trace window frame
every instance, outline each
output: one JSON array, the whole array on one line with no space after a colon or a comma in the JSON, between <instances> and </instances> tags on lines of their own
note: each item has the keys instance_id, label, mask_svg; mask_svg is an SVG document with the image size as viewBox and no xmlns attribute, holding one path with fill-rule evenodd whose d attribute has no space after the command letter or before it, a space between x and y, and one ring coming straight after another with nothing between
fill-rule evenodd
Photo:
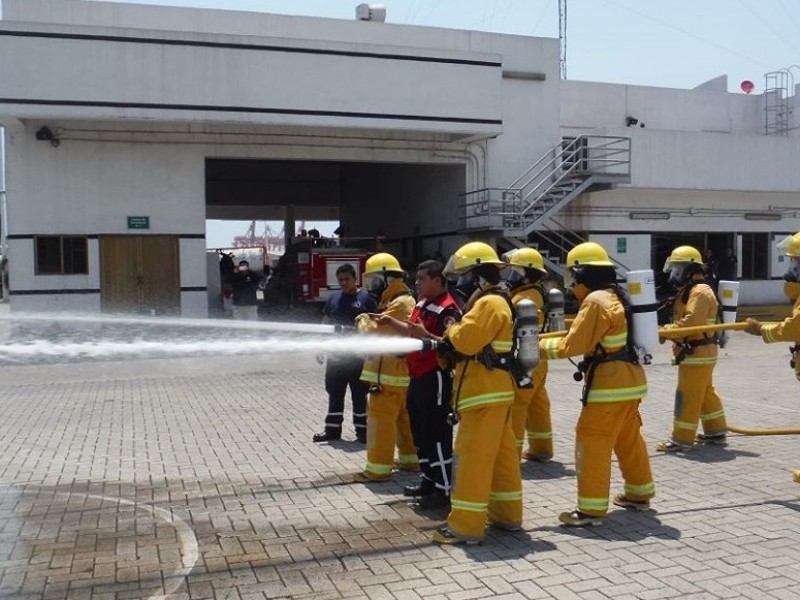
<instances>
[{"instance_id":1,"label":"window frame","mask_svg":"<svg viewBox=\"0 0 800 600\"><path fill-rule=\"evenodd\" d=\"M89 275L89 237L86 235L57 235L45 234L47 235L38 235L33 237L34 247L34 276L56 276L85 275ZM59 253L59 271L42 271L40 267L40 258L39 241L44 239L58 239ZM71 260L67 260L65 253L65 240L81 240L84 257L83 260L85 270L79 271L66 271L65 266L68 262L75 263L75 248L73 244L72 249L72 256Z\"/></svg>"}]
</instances>

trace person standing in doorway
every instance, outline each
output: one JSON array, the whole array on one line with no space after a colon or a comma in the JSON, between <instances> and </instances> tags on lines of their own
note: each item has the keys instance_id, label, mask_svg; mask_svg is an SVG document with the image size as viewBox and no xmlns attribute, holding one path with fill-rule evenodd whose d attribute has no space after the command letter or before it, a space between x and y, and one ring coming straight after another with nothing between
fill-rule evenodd
<instances>
[{"instance_id":1,"label":"person standing in doorway","mask_svg":"<svg viewBox=\"0 0 800 600\"><path fill-rule=\"evenodd\" d=\"M720 280L729 281L735 281L737 277L738 265L738 259L735 255L732 248L728 247L726 250L726 254L720 262L718 270Z\"/></svg>"},{"instance_id":2,"label":"person standing in doorway","mask_svg":"<svg viewBox=\"0 0 800 600\"><path fill-rule=\"evenodd\" d=\"M363 363L363 357L351 354L336 354L328 357L325 373L325 388L328 394L328 411L325 421L325 430L313 436L313 442L322 442L341 439L345 396L349 385L353 407L353 423L358 443L366 443L366 428L368 384L360 380ZM377 303L367 291L359 288L357 284L355 268L350 264L341 264L335 272L340 289L330 296L323 309L323 323L331 323L354 328L357 315L377 311ZM320 354L317 361L321 363L325 357Z\"/></svg>"},{"instance_id":3,"label":"person standing in doorway","mask_svg":"<svg viewBox=\"0 0 800 600\"><path fill-rule=\"evenodd\" d=\"M248 260L241 260L232 276L231 284L233 289L233 315L234 319L248 320L258 320L257 307L258 300L256 294L260 280L258 276L250 270Z\"/></svg>"}]
</instances>

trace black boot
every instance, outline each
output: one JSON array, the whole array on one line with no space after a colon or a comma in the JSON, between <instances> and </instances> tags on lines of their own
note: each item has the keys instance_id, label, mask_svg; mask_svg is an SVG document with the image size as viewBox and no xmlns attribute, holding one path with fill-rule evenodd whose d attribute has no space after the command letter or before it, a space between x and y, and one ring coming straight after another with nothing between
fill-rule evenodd
<instances>
[{"instance_id":1,"label":"black boot","mask_svg":"<svg viewBox=\"0 0 800 600\"><path fill-rule=\"evenodd\" d=\"M450 507L450 497L438 489L436 492L419 497L417 506L421 509L433 509Z\"/></svg>"},{"instance_id":2,"label":"black boot","mask_svg":"<svg viewBox=\"0 0 800 600\"><path fill-rule=\"evenodd\" d=\"M416 485L405 486L403 492L404 496L417 498L431 494L436 491L435 485L429 480L424 478L420 478L420 483Z\"/></svg>"},{"instance_id":3,"label":"black boot","mask_svg":"<svg viewBox=\"0 0 800 600\"><path fill-rule=\"evenodd\" d=\"M338 440L342 438L340 432L334 432L330 430L326 430L322 433L314 434L312 439L315 443L331 441Z\"/></svg>"}]
</instances>

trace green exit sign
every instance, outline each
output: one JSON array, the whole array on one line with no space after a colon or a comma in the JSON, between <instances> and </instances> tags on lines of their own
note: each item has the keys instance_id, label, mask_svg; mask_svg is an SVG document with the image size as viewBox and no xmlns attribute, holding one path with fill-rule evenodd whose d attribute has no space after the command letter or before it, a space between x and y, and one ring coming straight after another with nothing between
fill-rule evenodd
<instances>
[{"instance_id":1,"label":"green exit sign","mask_svg":"<svg viewBox=\"0 0 800 600\"><path fill-rule=\"evenodd\" d=\"M127 225L128 229L150 229L150 221L149 216L127 216Z\"/></svg>"},{"instance_id":2,"label":"green exit sign","mask_svg":"<svg viewBox=\"0 0 800 600\"><path fill-rule=\"evenodd\" d=\"M627 238L625 237L618 237L617 240L617 252L620 253L627 253Z\"/></svg>"}]
</instances>

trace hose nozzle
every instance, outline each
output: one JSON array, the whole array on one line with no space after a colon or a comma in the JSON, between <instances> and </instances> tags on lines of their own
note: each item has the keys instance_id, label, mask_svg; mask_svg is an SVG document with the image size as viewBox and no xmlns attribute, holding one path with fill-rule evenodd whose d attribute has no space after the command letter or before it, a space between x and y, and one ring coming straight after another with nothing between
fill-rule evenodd
<instances>
[{"instance_id":1,"label":"hose nozzle","mask_svg":"<svg viewBox=\"0 0 800 600\"><path fill-rule=\"evenodd\" d=\"M426 338L420 340L422 344L421 351L434 351L437 349L438 343L436 340Z\"/></svg>"}]
</instances>

